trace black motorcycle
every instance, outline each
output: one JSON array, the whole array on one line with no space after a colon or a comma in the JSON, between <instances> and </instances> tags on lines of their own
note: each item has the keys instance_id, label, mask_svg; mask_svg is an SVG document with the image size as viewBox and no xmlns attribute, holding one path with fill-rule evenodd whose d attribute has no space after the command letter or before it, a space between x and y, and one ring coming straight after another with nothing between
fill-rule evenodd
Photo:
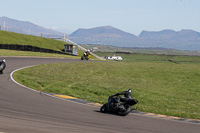
<instances>
[{"instance_id":1,"label":"black motorcycle","mask_svg":"<svg viewBox=\"0 0 200 133\"><path fill-rule=\"evenodd\" d=\"M4 70L6 66L5 59L1 61L0 62L0 74L3 74L3 70Z\"/></svg>"},{"instance_id":2,"label":"black motorcycle","mask_svg":"<svg viewBox=\"0 0 200 133\"><path fill-rule=\"evenodd\" d=\"M100 111L104 113L107 112L111 112L116 113L122 116L125 116L129 114L132 110L136 110L137 109L136 107L132 109L131 106L135 105L135 103L136 105L138 101L136 99L132 99L122 98L119 96L113 96L115 97L110 97L108 98L108 102L101 107L100 110Z\"/></svg>"}]
</instances>

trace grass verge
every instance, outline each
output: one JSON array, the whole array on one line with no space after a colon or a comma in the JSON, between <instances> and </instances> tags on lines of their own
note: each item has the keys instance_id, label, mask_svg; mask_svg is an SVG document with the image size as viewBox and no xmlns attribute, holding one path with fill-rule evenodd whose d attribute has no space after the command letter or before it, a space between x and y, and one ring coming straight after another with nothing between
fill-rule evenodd
<instances>
[{"instance_id":1,"label":"grass verge","mask_svg":"<svg viewBox=\"0 0 200 133\"><path fill-rule=\"evenodd\" d=\"M8 50L0 49L0 57L3 56L26 56L41 57L48 57L63 58L71 58L78 59L81 57L68 55L62 54L56 54L48 53L34 52L24 51Z\"/></svg>"},{"instance_id":2,"label":"grass verge","mask_svg":"<svg viewBox=\"0 0 200 133\"><path fill-rule=\"evenodd\" d=\"M179 64L200 64L200 56L195 56L179 55L167 55L151 54L132 54L134 53L129 54L117 53L100 52L96 54L103 57L110 55L118 55L124 58L123 62L151 62L160 63L173 62Z\"/></svg>"}]
</instances>

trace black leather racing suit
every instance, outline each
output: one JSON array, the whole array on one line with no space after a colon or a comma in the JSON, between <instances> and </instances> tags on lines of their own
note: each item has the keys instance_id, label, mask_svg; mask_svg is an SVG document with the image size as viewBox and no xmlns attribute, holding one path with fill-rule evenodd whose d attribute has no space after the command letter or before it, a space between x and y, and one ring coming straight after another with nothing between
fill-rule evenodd
<instances>
[{"instance_id":1,"label":"black leather racing suit","mask_svg":"<svg viewBox=\"0 0 200 133\"><path fill-rule=\"evenodd\" d=\"M0 74L3 74L3 70L5 69L6 65L4 61L0 61Z\"/></svg>"},{"instance_id":2,"label":"black leather racing suit","mask_svg":"<svg viewBox=\"0 0 200 133\"><path fill-rule=\"evenodd\" d=\"M126 102L125 101L133 99L131 92L127 91L122 91L124 92L118 93L116 94L111 96L111 97L115 96L124 95L124 97L120 97L120 101L122 102Z\"/></svg>"}]
</instances>

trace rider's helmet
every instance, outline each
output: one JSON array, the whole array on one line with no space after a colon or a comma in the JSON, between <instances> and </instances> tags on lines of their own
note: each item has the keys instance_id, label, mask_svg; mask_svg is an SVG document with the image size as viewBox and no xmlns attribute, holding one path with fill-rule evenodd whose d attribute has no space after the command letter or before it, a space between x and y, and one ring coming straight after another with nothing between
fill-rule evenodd
<instances>
[{"instance_id":1,"label":"rider's helmet","mask_svg":"<svg viewBox=\"0 0 200 133\"><path fill-rule=\"evenodd\" d=\"M131 89L127 89L127 91L131 93L133 91Z\"/></svg>"},{"instance_id":2,"label":"rider's helmet","mask_svg":"<svg viewBox=\"0 0 200 133\"><path fill-rule=\"evenodd\" d=\"M1 61L6 62L6 60L4 59Z\"/></svg>"}]
</instances>

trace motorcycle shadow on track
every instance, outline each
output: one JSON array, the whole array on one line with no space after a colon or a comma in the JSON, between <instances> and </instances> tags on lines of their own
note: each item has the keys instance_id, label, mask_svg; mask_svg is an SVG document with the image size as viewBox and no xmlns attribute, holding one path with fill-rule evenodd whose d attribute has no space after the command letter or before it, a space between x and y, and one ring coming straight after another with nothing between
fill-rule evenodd
<instances>
[{"instance_id":1,"label":"motorcycle shadow on track","mask_svg":"<svg viewBox=\"0 0 200 133\"><path fill-rule=\"evenodd\" d=\"M117 112L102 112L98 110L94 110L94 112L101 113L101 114L108 114L108 115L119 116L119 117L126 117L127 115L121 115L118 113ZM133 110L130 112L129 113L134 113L135 111ZM137 112L137 111L136 112Z\"/></svg>"}]
</instances>

